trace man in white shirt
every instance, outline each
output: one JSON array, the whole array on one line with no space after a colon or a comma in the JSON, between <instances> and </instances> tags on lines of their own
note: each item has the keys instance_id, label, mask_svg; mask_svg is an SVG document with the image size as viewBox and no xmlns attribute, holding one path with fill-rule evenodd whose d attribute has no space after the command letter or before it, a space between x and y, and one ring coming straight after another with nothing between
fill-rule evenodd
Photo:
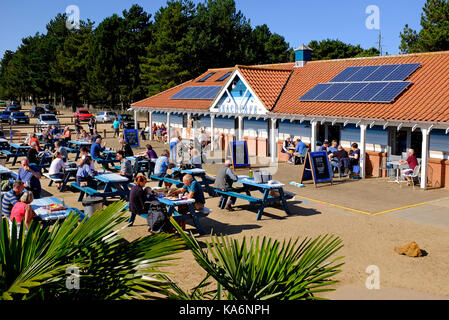
<instances>
[{"instance_id":1,"label":"man in white shirt","mask_svg":"<svg viewBox=\"0 0 449 320\"><path fill-rule=\"evenodd\" d=\"M65 162L64 162L62 153L56 150L55 154L54 159L51 164L49 170L49 174L51 178L58 179L64 179L64 175L63 170L66 166ZM60 188L62 183L63 182L58 182L58 188Z\"/></svg>"},{"instance_id":2,"label":"man in white shirt","mask_svg":"<svg viewBox=\"0 0 449 320\"><path fill-rule=\"evenodd\" d=\"M177 151L177 147L178 143L182 140L182 137L180 136L176 137L175 137L170 140L170 145L169 143L170 149L170 160L174 162L176 162Z\"/></svg>"}]
</instances>

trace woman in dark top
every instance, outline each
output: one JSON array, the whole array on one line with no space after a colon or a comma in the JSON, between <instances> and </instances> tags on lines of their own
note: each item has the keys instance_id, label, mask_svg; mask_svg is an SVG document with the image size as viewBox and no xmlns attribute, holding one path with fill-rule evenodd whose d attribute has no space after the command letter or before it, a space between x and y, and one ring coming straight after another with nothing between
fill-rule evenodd
<instances>
[{"instance_id":1,"label":"woman in dark top","mask_svg":"<svg viewBox=\"0 0 449 320\"><path fill-rule=\"evenodd\" d=\"M119 141L121 142L119 143L123 146L119 149L123 151L124 151L125 155L125 159L127 157L135 156L134 155L133 151L130 145L123 139Z\"/></svg>"},{"instance_id":2,"label":"woman in dark top","mask_svg":"<svg viewBox=\"0 0 449 320\"><path fill-rule=\"evenodd\" d=\"M358 144L356 143L352 143L351 148L349 155L351 167L355 165L359 165L360 155L360 149L358 149Z\"/></svg>"},{"instance_id":3,"label":"woman in dark top","mask_svg":"<svg viewBox=\"0 0 449 320\"><path fill-rule=\"evenodd\" d=\"M349 163L348 153L346 151L341 145L339 145L336 151L328 155L332 167L333 167L337 168L341 166L344 170L348 169ZM346 158L346 161L342 160Z\"/></svg>"},{"instance_id":4,"label":"woman in dark top","mask_svg":"<svg viewBox=\"0 0 449 320\"><path fill-rule=\"evenodd\" d=\"M27 158L29 161L29 162L34 164L37 165L40 163L40 160L38 155L39 153L37 144L34 142L31 144L31 148L28 150L27 154Z\"/></svg>"},{"instance_id":5,"label":"woman in dark top","mask_svg":"<svg viewBox=\"0 0 449 320\"><path fill-rule=\"evenodd\" d=\"M139 176L135 179L136 185L130 190L129 203L129 211L132 213L128 221L128 227L133 226L134 221L137 214L141 214L144 213L144 204L146 200L146 193L144 189L146 184L147 180L144 176Z\"/></svg>"}]
</instances>

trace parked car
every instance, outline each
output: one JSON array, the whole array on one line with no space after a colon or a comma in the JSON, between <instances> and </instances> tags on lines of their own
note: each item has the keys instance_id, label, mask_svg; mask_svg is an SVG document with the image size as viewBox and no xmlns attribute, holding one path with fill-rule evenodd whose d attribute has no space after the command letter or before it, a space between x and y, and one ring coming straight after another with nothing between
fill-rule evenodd
<instances>
[{"instance_id":1,"label":"parked car","mask_svg":"<svg viewBox=\"0 0 449 320\"><path fill-rule=\"evenodd\" d=\"M20 106L12 105L11 104L7 106L5 110L7 111L14 112L19 112L20 110Z\"/></svg>"},{"instance_id":2,"label":"parked car","mask_svg":"<svg viewBox=\"0 0 449 320\"><path fill-rule=\"evenodd\" d=\"M9 111L1 111L0 114L0 120L1 122L5 122L9 123L11 112Z\"/></svg>"},{"instance_id":3,"label":"parked car","mask_svg":"<svg viewBox=\"0 0 449 320\"><path fill-rule=\"evenodd\" d=\"M16 106L20 109L19 110L21 109L21 105L20 102L16 101L12 101L11 100L10 105Z\"/></svg>"},{"instance_id":4,"label":"parked car","mask_svg":"<svg viewBox=\"0 0 449 320\"><path fill-rule=\"evenodd\" d=\"M134 120L132 116L127 114L122 114L117 116L120 123L120 127L124 129L134 129Z\"/></svg>"},{"instance_id":5,"label":"parked car","mask_svg":"<svg viewBox=\"0 0 449 320\"><path fill-rule=\"evenodd\" d=\"M18 123L25 124L29 124L29 117L23 112L11 112L10 119L10 124L20 124Z\"/></svg>"},{"instance_id":6,"label":"parked car","mask_svg":"<svg viewBox=\"0 0 449 320\"><path fill-rule=\"evenodd\" d=\"M45 113L44 109L42 107L34 106L30 109L29 114L29 116L32 117L37 117L41 114Z\"/></svg>"},{"instance_id":7,"label":"parked car","mask_svg":"<svg viewBox=\"0 0 449 320\"><path fill-rule=\"evenodd\" d=\"M53 125L54 125L58 128L60 125L60 123L55 114L40 114L37 120L37 125L42 128L43 127L47 127Z\"/></svg>"},{"instance_id":8,"label":"parked car","mask_svg":"<svg viewBox=\"0 0 449 320\"><path fill-rule=\"evenodd\" d=\"M88 109L79 109L74 113L74 117L80 117L78 118L82 121L86 121L91 120L89 119L93 117L93 115L89 113Z\"/></svg>"},{"instance_id":9,"label":"parked car","mask_svg":"<svg viewBox=\"0 0 449 320\"><path fill-rule=\"evenodd\" d=\"M110 122L114 121L117 116L117 115L115 112L111 111L100 111L96 116L96 121L99 122L105 123L106 122Z\"/></svg>"},{"instance_id":10,"label":"parked car","mask_svg":"<svg viewBox=\"0 0 449 320\"><path fill-rule=\"evenodd\" d=\"M54 106L46 104L47 105L43 105L44 113L47 114L52 114L57 115L57 111Z\"/></svg>"},{"instance_id":11,"label":"parked car","mask_svg":"<svg viewBox=\"0 0 449 320\"><path fill-rule=\"evenodd\" d=\"M0 103L0 107L6 107L6 101L1 100Z\"/></svg>"}]
</instances>

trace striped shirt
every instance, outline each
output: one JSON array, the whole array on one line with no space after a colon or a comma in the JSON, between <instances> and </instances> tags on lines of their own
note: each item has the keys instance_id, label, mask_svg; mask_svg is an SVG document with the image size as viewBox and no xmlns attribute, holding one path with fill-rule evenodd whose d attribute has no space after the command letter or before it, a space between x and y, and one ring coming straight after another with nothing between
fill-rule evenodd
<instances>
[{"instance_id":1,"label":"striped shirt","mask_svg":"<svg viewBox=\"0 0 449 320\"><path fill-rule=\"evenodd\" d=\"M2 214L8 216L11 214L11 211L14 205L19 201L21 194L17 195L16 194L13 189L4 194L3 196L2 203Z\"/></svg>"}]
</instances>

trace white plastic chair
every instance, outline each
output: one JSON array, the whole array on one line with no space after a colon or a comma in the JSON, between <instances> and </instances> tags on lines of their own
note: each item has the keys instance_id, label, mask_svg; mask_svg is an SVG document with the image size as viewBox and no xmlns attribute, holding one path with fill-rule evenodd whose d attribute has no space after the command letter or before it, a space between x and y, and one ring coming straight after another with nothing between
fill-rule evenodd
<instances>
[{"instance_id":1,"label":"white plastic chair","mask_svg":"<svg viewBox=\"0 0 449 320\"><path fill-rule=\"evenodd\" d=\"M421 165L417 165L414 169L412 173L406 174L404 174L404 177L410 177L411 179L412 185L414 188L414 178L418 178L418 182L421 183L420 178L420 173L419 175Z\"/></svg>"}]
</instances>

